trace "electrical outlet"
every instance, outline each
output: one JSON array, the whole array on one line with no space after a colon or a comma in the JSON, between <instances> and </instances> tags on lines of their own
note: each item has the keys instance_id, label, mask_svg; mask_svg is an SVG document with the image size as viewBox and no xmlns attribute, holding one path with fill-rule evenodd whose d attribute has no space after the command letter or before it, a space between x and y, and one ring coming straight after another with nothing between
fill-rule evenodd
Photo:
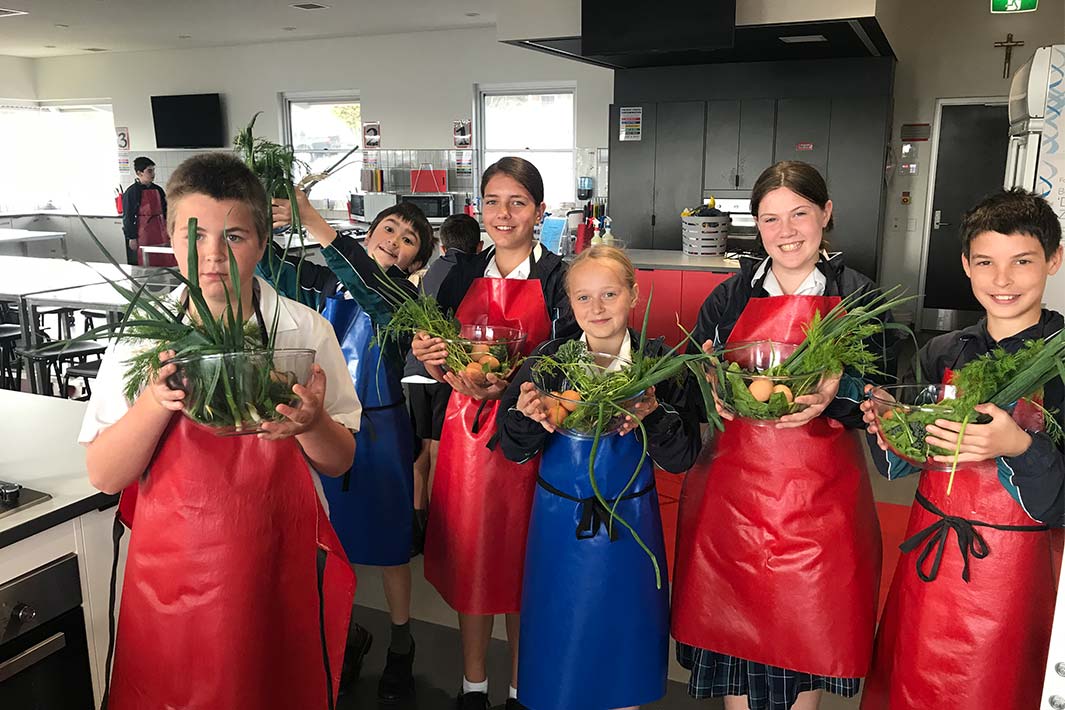
<instances>
[{"instance_id":1,"label":"electrical outlet","mask_svg":"<svg viewBox=\"0 0 1065 710\"><path fill-rule=\"evenodd\" d=\"M900 231L901 225L901 218L895 215L892 219L892 228L891 226L892 231Z\"/></svg>"}]
</instances>

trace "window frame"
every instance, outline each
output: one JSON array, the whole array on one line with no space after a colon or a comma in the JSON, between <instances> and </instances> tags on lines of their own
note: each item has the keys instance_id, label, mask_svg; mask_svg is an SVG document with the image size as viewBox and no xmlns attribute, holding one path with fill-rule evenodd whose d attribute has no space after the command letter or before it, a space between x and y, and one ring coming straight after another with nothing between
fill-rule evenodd
<instances>
[{"instance_id":1,"label":"window frame","mask_svg":"<svg viewBox=\"0 0 1065 710\"><path fill-rule=\"evenodd\" d=\"M498 84L475 84L474 128L475 142L474 155L475 189L479 194L479 183L480 177L488 166L485 159L485 154L488 150L485 144L485 97L490 96L523 95L566 94L573 96L572 128L573 144L569 149L534 149L515 146L497 149L493 148L490 152L511 151L526 153L570 153L574 179L573 183L570 187L572 192L572 201L576 202L577 146L577 90L576 82L558 81L560 82L533 82Z\"/></svg>"}]
</instances>

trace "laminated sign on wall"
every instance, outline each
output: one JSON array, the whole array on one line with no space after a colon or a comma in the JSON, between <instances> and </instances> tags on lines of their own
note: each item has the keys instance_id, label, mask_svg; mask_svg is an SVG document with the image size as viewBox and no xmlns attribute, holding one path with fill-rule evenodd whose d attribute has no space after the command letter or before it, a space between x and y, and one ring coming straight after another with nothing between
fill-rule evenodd
<instances>
[{"instance_id":1,"label":"laminated sign on wall","mask_svg":"<svg viewBox=\"0 0 1065 710\"><path fill-rule=\"evenodd\" d=\"M621 107L619 113L620 117L619 136L619 141L638 141L642 140L642 107Z\"/></svg>"}]
</instances>

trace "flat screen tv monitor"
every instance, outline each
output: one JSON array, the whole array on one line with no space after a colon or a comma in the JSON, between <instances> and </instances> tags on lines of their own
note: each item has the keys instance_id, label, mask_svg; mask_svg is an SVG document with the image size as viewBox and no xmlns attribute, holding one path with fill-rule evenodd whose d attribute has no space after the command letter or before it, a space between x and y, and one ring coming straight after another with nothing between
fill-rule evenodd
<instances>
[{"instance_id":1,"label":"flat screen tv monitor","mask_svg":"<svg viewBox=\"0 0 1065 710\"><path fill-rule=\"evenodd\" d=\"M225 146L225 128L222 111L220 94L197 94L152 96L151 101L157 148L220 148Z\"/></svg>"}]
</instances>

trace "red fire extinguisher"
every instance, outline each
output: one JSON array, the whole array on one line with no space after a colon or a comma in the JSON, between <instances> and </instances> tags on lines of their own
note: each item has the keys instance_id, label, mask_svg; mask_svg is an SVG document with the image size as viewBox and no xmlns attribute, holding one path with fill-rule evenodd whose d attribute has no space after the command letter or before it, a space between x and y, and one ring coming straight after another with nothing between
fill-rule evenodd
<instances>
[{"instance_id":1,"label":"red fire extinguisher","mask_svg":"<svg viewBox=\"0 0 1065 710\"><path fill-rule=\"evenodd\" d=\"M115 205L116 203L116 211L118 215L123 215L123 195L122 191L118 188L116 188Z\"/></svg>"}]
</instances>

